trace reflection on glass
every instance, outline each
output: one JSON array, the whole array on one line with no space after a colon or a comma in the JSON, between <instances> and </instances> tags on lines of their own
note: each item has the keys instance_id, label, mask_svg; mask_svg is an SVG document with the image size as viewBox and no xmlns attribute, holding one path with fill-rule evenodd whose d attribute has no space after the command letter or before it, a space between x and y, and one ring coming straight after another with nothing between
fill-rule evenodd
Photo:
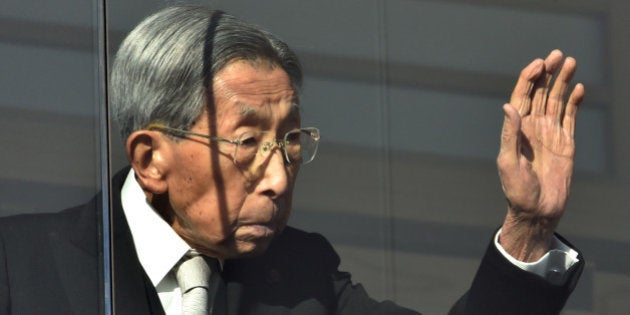
<instances>
[{"instance_id":1,"label":"reflection on glass","mask_svg":"<svg viewBox=\"0 0 630 315\"><path fill-rule=\"evenodd\" d=\"M0 314L30 314L37 313L60 314L97 314L102 307L102 278L100 241L101 173L106 162L101 139L106 133L101 124L104 111L104 96L102 89L104 79L101 20L99 16L100 4L97 0L87 1L68 0L59 2L23 1L3 1L0 5L0 92L0 102L0 143L3 149L0 155L0 252Z\"/></svg>"},{"instance_id":2,"label":"reflection on glass","mask_svg":"<svg viewBox=\"0 0 630 315\"><path fill-rule=\"evenodd\" d=\"M612 146L612 139L627 139L625 128L612 124L626 106L612 94L608 81L620 85L609 71L630 71L617 61L626 57L628 32L614 28L627 20L627 14L615 13L606 4L472 4L455 1L443 4L435 1L335 2L216 0L214 5L274 32L295 48L305 66L306 83L301 100L304 110L303 125L319 125L327 141L320 148L317 161L302 170L295 191L292 225L324 233L334 244L346 269L377 299L389 299L431 314L442 314L467 289L487 237L496 226L496 213L503 210L502 197L493 162L501 113L499 109L511 84L513 68L558 45L585 63L579 73L587 84L587 103L579 124L576 183L569 205L570 214L561 226L594 263L588 267L567 311L582 314L625 314L630 307L629 237L627 231L628 182L614 170L630 161L627 149ZM24 314L31 306L64 313L92 314L100 306L98 259L98 210L101 200L92 198L101 190L102 125L99 58L95 1L3 1L0 5L0 145L0 236L0 313ZM142 17L164 5L163 1L130 1L108 0L110 53L116 51L121 40ZM114 170L126 169L124 146L113 127L112 141ZM48 297L37 304L21 298L20 292ZM143 285L116 294L134 296L147 290ZM505 19L536 20L534 33L528 23L502 23ZM272 282L279 278L277 273L268 273L266 279ZM57 214L51 214L78 204L86 205ZM139 275L122 264L117 269ZM26 281L13 281L7 292L8 277ZM621 1L612 1L610 6L620 6ZM149 307L161 307L154 300ZM77 287L89 288L77 293Z\"/></svg>"}]
</instances>

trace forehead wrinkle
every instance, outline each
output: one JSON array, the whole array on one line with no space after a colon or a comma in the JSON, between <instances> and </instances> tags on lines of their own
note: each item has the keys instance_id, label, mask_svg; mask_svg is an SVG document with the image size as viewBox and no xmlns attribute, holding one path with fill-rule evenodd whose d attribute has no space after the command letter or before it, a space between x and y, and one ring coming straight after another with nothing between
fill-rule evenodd
<instances>
[{"instance_id":1,"label":"forehead wrinkle","mask_svg":"<svg viewBox=\"0 0 630 315\"><path fill-rule=\"evenodd\" d=\"M287 117L275 117L281 119L278 123L283 124L300 120L299 113L298 98L296 92L288 82L288 76L284 73L267 73L267 70L274 71L281 71L277 69L262 69L251 64L245 64L241 61L230 64L213 78L214 99L216 104L223 104L217 112L217 116L236 115L226 121L219 119L221 125L227 124L236 126L242 124L270 124L274 121L274 116L281 115Z\"/></svg>"},{"instance_id":2,"label":"forehead wrinkle","mask_svg":"<svg viewBox=\"0 0 630 315\"><path fill-rule=\"evenodd\" d=\"M236 105L238 109L239 114L243 117L249 118L250 117L255 117L260 116L260 110L253 107L249 105L244 102L237 102ZM300 108L299 104L295 102L291 102L289 112L289 116L299 114ZM274 102L266 102L265 105L269 105ZM260 108L267 108L267 106L263 106Z\"/></svg>"},{"instance_id":3,"label":"forehead wrinkle","mask_svg":"<svg viewBox=\"0 0 630 315\"><path fill-rule=\"evenodd\" d=\"M246 116L258 111L255 107L260 107L262 108L271 104L282 103L284 98L285 99L289 98L291 103L291 107L290 111L292 112L299 109L299 105L292 89L290 91L290 95L276 95L279 93L273 91L265 93L254 93L251 95L247 93L243 93L242 91L235 91L224 84L219 84L214 87L215 91L221 93L215 93L215 99L217 99L216 94L220 94L222 99L224 99L236 105L240 114ZM263 100L256 100L254 105L248 103L257 97L263 96ZM272 95L276 97L269 97L266 95ZM258 106L259 101L262 106ZM248 100L251 96L253 99Z\"/></svg>"},{"instance_id":4,"label":"forehead wrinkle","mask_svg":"<svg viewBox=\"0 0 630 315\"><path fill-rule=\"evenodd\" d=\"M290 95L291 97L295 97L296 92L289 82L282 82L285 80L275 78L271 79L255 77L233 77L231 76L225 77L218 75L213 79L213 89L218 92L219 91L223 92L228 99L241 95L246 97L249 96L263 96L270 97L275 96Z\"/></svg>"}]
</instances>

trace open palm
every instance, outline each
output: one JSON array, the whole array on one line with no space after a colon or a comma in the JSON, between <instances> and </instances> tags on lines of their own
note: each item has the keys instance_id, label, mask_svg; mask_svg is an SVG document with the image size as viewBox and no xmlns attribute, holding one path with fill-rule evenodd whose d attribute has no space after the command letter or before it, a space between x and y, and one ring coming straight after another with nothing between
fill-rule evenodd
<instances>
[{"instance_id":1,"label":"open palm","mask_svg":"<svg viewBox=\"0 0 630 315\"><path fill-rule=\"evenodd\" d=\"M517 238L528 237L536 239L542 244L549 242L552 234L564 211L570 188L575 150L574 137L575 120L578 107L584 97L584 88L582 84L577 84L569 96L565 106L565 99L576 68L576 61L570 57L564 59L560 51L554 49L545 60L537 59L523 69L511 97L510 104L504 104L505 119L501 139L501 148L497 160L501 181L509 208L502 234L502 241L511 242ZM558 69L560 70L551 89L551 82ZM520 247L519 252L528 251Z\"/></svg>"}]
</instances>

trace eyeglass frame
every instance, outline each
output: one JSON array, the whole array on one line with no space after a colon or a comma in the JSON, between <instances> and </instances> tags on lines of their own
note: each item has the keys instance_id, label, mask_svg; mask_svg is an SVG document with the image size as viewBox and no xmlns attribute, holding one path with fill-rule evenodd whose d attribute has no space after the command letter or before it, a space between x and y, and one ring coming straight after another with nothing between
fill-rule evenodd
<instances>
[{"instance_id":1,"label":"eyeglass frame","mask_svg":"<svg viewBox=\"0 0 630 315\"><path fill-rule=\"evenodd\" d=\"M257 152L264 151L271 151L275 145L282 150L285 162L291 165L305 165L313 161L316 155L320 139L321 139L319 129L315 127L307 127L303 128L298 128L287 131L284 135L283 139L274 139L270 141L266 141L259 144L258 147ZM288 155L286 148L287 138L290 133L297 132L295 131L304 132L308 132L316 143L311 158L305 162L303 161L297 164L291 161ZM236 146L232 159L234 164L238 164L236 158L238 146L243 144L243 141L241 140L242 134L237 139L233 140L221 137L198 133L182 129L170 127L160 123L151 123L144 128L147 130L154 130L168 132L172 133L175 136L180 136L177 134L197 136L213 141L230 143ZM312 136L315 131L316 137Z\"/></svg>"}]
</instances>

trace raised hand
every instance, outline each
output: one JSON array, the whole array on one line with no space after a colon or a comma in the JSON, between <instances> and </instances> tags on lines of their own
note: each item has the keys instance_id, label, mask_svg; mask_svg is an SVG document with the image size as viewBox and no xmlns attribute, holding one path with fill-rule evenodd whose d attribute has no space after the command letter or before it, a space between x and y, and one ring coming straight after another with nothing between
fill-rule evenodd
<instances>
[{"instance_id":1,"label":"raised hand","mask_svg":"<svg viewBox=\"0 0 630 315\"><path fill-rule=\"evenodd\" d=\"M522 261L535 261L548 251L554 230L563 214L570 188L575 152L574 134L576 114L584 95L584 86L578 83L567 98L570 82L576 70L576 60L570 57L563 60L563 54L558 50L553 50L545 60L537 59L523 69L511 96L510 103L503 106L505 117L501 138L501 146L497 161L501 181L508 204L508 212L502 228L500 243L513 257ZM558 69L560 69L550 91L551 82Z\"/></svg>"}]
</instances>

